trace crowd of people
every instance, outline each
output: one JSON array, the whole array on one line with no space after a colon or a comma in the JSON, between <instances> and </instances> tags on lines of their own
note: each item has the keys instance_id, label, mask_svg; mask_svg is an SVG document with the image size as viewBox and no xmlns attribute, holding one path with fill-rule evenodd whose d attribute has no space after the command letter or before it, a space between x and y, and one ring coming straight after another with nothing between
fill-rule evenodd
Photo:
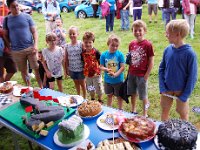
<instances>
[{"instance_id":1,"label":"crowd of people","mask_svg":"<svg viewBox=\"0 0 200 150\"><path fill-rule=\"evenodd\" d=\"M148 111L150 104L148 97L148 81L152 69L154 65L154 52L152 43L144 37L147 31L147 26L145 22L141 20L135 20L131 26L131 30L134 36L134 40L130 41L129 50L125 58L123 53L119 49L120 41L119 37L114 34L110 35L107 40L108 49L101 54L93 45L95 41L95 34L89 31L85 32L81 41L78 40L79 30L76 26L70 26L68 30L68 35L70 40L67 44L65 39L67 32L62 26L62 20L57 10L53 12L49 7L56 7L57 4L50 0L43 6L46 25L46 41L47 47L38 53L38 37L34 22L30 16L19 11L17 0L7 0L7 4L11 12L4 20L2 28L4 44L2 50L5 54L9 54L8 58L2 53L0 57L1 62L11 61L8 67L1 64L1 82L9 80L16 71L15 63L20 72L23 80L30 87L30 82L27 71L27 62L29 62L31 67L35 72L36 79L40 88L47 87L54 89L56 80L58 86L58 90L63 92L63 76L70 76L74 83L77 94L82 95L85 100L89 92L91 100L97 100L103 104L102 97L104 92L107 96L107 105L112 107L113 97L117 97L119 109L123 110L123 100L120 94L121 87L124 81L124 75L125 65L128 64L127 87L127 95L131 95L131 112L137 115L136 106L136 101L137 95L143 102L143 116L148 117ZM195 52L190 45L184 43L184 39L188 35L190 27L186 20L182 19L169 21L166 25L166 36L170 44L164 51L163 58L159 67L159 85L161 97L161 120L168 120L169 116L169 111L172 105L174 97L176 100L176 109L179 114L181 119L188 120L189 105L188 101L197 80L197 60ZM123 7L122 18L127 16L124 14L130 4L128 0ZM113 12L106 16L106 22L116 16L112 7ZM153 21L151 15L152 9L156 13L154 6L149 6L149 21ZM113 24L109 22L106 26L106 31L113 31ZM124 23L121 29L125 30L129 28L129 24ZM4 77L3 67L6 68L7 75ZM102 71L104 75L104 80L102 80ZM113 6L114 2L109 1Z\"/></svg>"}]
</instances>

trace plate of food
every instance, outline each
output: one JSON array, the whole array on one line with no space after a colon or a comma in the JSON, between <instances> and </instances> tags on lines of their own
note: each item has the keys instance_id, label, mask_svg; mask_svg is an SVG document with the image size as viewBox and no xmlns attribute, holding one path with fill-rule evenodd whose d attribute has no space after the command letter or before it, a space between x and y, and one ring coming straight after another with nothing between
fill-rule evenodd
<instances>
[{"instance_id":1,"label":"plate of food","mask_svg":"<svg viewBox=\"0 0 200 150\"><path fill-rule=\"evenodd\" d=\"M27 93L31 91L33 91L33 87L27 87L21 86L23 87L18 86L14 86L13 89L13 95L17 97L20 97L23 93Z\"/></svg>"},{"instance_id":2,"label":"plate of food","mask_svg":"<svg viewBox=\"0 0 200 150\"><path fill-rule=\"evenodd\" d=\"M95 150L95 145L88 139L85 140L76 146L72 148L68 149L71 150Z\"/></svg>"},{"instance_id":3,"label":"plate of food","mask_svg":"<svg viewBox=\"0 0 200 150\"><path fill-rule=\"evenodd\" d=\"M7 95L11 94L13 90L13 86L18 83L16 82L18 81L5 81L7 82L0 83L0 93Z\"/></svg>"},{"instance_id":4,"label":"plate of food","mask_svg":"<svg viewBox=\"0 0 200 150\"><path fill-rule=\"evenodd\" d=\"M88 138L90 134L90 130L88 126L84 124L83 125L83 121L79 116L75 115L74 115L70 117L70 118L62 120L58 125L59 129L55 132L53 139L54 137L54 141L58 146L65 147L70 148L68 147L73 147L79 144Z\"/></svg>"},{"instance_id":5,"label":"plate of food","mask_svg":"<svg viewBox=\"0 0 200 150\"><path fill-rule=\"evenodd\" d=\"M105 150L110 150L117 149L115 150L128 149L137 150L141 150L139 146L136 144L128 141L120 137L115 137L114 139L112 138L101 141L97 146L96 150L107 149ZM114 141L114 145L113 143Z\"/></svg>"},{"instance_id":6,"label":"plate of food","mask_svg":"<svg viewBox=\"0 0 200 150\"><path fill-rule=\"evenodd\" d=\"M124 115L123 113L119 112L111 112L113 113L107 112L109 113L106 113L102 115L98 118L96 123L98 127L104 130L110 131L118 129L120 122L124 121L125 116Z\"/></svg>"},{"instance_id":7,"label":"plate of food","mask_svg":"<svg viewBox=\"0 0 200 150\"><path fill-rule=\"evenodd\" d=\"M124 122L121 123L118 129L119 134L125 139L131 142L137 143L141 143L146 142L153 139L156 133L156 127L155 123L151 120L145 117L141 116L133 116L135 117L127 118L126 118Z\"/></svg>"},{"instance_id":8,"label":"plate of food","mask_svg":"<svg viewBox=\"0 0 200 150\"><path fill-rule=\"evenodd\" d=\"M77 95L69 95L65 96L61 96L57 97L57 98L59 102L62 106L75 107L79 106L84 100L85 99L81 96Z\"/></svg>"},{"instance_id":9,"label":"plate of food","mask_svg":"<svg viewBox=\"0 0 200 150\"><path fill-rule=\"evenodd\" d=\"M101 104L97 101L93 100L89 100L84 102L79 106L78 107L76 113L79 116L84 119L91 119L95 118L99 116L103 113L103 110Z\"/></svg>"}]
</instances>

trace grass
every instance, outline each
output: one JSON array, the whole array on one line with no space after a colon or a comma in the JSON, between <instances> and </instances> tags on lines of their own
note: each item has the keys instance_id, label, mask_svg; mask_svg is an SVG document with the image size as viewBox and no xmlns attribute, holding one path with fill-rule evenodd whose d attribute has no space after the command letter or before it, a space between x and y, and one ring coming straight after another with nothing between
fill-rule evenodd
<instances>
[{"instance_id":1,"label":"grass","mask_svg":"<svg viewBox=\"0 0 200 150\"><path fill-rule=\"evenodd\" d=\"M158 86L158 70L159 64L161 60L164 49L168 44L168 42L165 36L164 25L161 20L161 11L158 12L158 23L153 23L149 24L148 21L147 8L144 4L143 10L143 14L142 18L147 24L148 30L146 36L146 38L152 42L155 52L155 64L150 76L149 81L149 90L148 92L151 105L149 112L149 116L157 120L160 120L160 98ZM64 28L67 29L72 25L79 27L79 38L81 41L82 36L85 31L90 31L94 32L96 37L95 42L93 46L102 52L106 50L107 48L106 42L109 35L105 31L105 19L101 20L92 18L82 19L76 19L74 14L75 13L71 12L67 14L61 14L64 21ZM120 31L120 20L115 19L114 30L114 34L118 35L121 39L121 43L119 49L126 55L130 41L134 39L133 35L132 35L131 31ZM42 15L35 12L32 16L37 26L38 31L39 35L39 48L40 50L46 47L45 40L45 26L44 19ZM200 42L200 28L198 28L200 25L200 17L197 16L195 28L195 37L192 41L188 36L186 39L186 43L190 43L196 52L198 58L200 58L199 44ZM1 134L0 139L0 149L6 149L4 150L11 149L13 146L11 140L12 134L8 129L4 128L0 130ZM199 78L195 88L192 94L190 100L190 110L194 106L200 106L200 100L199 102L200 96L199 92L200 90L200 82ZM76 94L73 82L69 77L63 81L64 93ZM190 115L189 121L196 125L200 131L200 116L190 111ZM22 138L18 137L21 149L28 149L26 140ZM179 118L175 110L175 106L174 104L169 116L173 118ZM12 80L17 80L21 84L23 84L21 77L19 73L17 73ZM137 104L137 110L141 115L142 109L142 103L138 99ZM124 104L124 109L128 112L130 109L130 104ZM37 86L36 81L32 78L32 84L34 87ZM118 107L116 101L114 103L114 107ZM132 24L132 17L130 17L130 21ZM106 102L106 98L104 95L104 102ZM177 18L181 18L181 15L178 15ZM67 38L67 42L69 42L69 38ZM125 74L127 74L127 70L126 68ZM34 149L38 149L35 146Z\"/></svg>"}]
</instances>

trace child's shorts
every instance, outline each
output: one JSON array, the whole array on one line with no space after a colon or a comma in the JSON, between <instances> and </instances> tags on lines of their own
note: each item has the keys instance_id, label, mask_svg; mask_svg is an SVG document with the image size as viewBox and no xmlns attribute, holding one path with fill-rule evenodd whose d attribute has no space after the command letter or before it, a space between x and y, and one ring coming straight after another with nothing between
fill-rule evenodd
<instances>
[{"instance_id":1,"label":"child's shorts","mask_svg":"<svg viewBox=\"0 0 200 150\"><path fill-rule=\"evenodd\" d=\"M56 78L56 80L62 80L62 76L57 78L51 77L52 78L47 78L47 82L54 82Z\"/></svg>"},{"instance_id":2,"label":"child's shorts","mask_svg":"<svg viewBox=\"0 0 200 150\"><path fill-rule=\"evenodd\" d=\"M128 77L127 86L128 90L127 88L127 94L130 95L136 94L138 93L140 101L141 100L147 99L148 95L147 90L148 86L148 82L143 78L145 77L142 77L131 75L129 73Z\"/></svg>"},{"instance_id":3,"label":"child's shorts","mask_svg":"<svg viewBox=\"0 0 200 150\"><path fill-rule=\"evenodd\" d=\"M99 95L102 95L103 94L103 90L102 79L101 75L97 76L91 77L86 77L86 81L87 91L90 92L94 92Z\"/></svg>"},{"instance_id":4,"label":"child's shorts","mask_svg":"<svg viewBox=\"0 0 200 150\"><path fill-rule=\"evenodd\" d=\"M82 72L77 72L69 71L69 76L74 80L86 79L85 78L85 77L82 70Z\"/></svg>"},{"instance_id":5,"label":"child's shorts","mask_svg":"<svg viewBox=\"0 0 200 150\"><path fill-rule=\"evenodd\" d=\"M106 83L105 81L104 86L104 90L106 95L108 95L112 94L117 97L119 96L119 94L120 88L123 82L117 83L118 84L114 84Z\"/></svg>"},{"instance_id":6,"label":"child's shorts","mask_svg":"<svg viewBox=\"0 0 200 150\"><path fill-rule=\"evenodd\" d=\"M13 73L17 72L16 66L11 56L9 55L4 56L6 55L0 57L0 77L2 77L4 72L4 68L5 68L7 73Z\"/></svg>"}]
</instances>

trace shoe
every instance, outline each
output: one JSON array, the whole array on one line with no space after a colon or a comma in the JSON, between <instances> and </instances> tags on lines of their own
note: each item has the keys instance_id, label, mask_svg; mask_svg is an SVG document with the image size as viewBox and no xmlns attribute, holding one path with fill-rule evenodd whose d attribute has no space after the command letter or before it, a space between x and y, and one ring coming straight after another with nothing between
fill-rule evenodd
<instances>
[{"instance_id":1,"label":"shoe","mask_svg":"<svg viewBox=\"0 0 200 150\"><path fill-rule=\"evenodd\" d=\"M194 39L194 35L190 34L192 35L190 35L191 39Z\"/></svg>"},{"instance_id":2,"label":"shoe","mask_svg":"<svg viewBox=\"0 0 200 150\"><path fill-rule=\"evenodd\" d=\"M27 74L30 76L28 77L35 78L35 75L32 73Z\"/></svg>"},{"instance_id":3,"label":"shoe","mask_svg":"<svg viewBox=\"0 0 200 150\"><path fill-rule=\"evenodd\" d=\"M135 112L131 111L132 114L137 115L138 113L139 112Z\"/></svg>"},{"instance_id":4,"label":"shoe","mask_svg":"<svg viewBox=\"0 0 200 150\"><path fill-rule=\"evenodd\" d=\"M152 21L149 21L149 23L152 23Z\"/></svg>"},{"instance_id":5,"label":"shoe","mask_svg":"<svg viewBox=\"0 0 200 150\"><path fill-rule=\"evenodd\" d=\"M157 21L154 21L154 23L157 23Z\"/></svg>"},{"instance_id":6,"label":"shoe","mask_svg":"<svg viewBox=\"0 0 200 150\"><path fill-rule=\"evenodd\" d=\"M194 112L200 114L200 107L193 107L192 110Z\"/></svg>"}]
</instances>

